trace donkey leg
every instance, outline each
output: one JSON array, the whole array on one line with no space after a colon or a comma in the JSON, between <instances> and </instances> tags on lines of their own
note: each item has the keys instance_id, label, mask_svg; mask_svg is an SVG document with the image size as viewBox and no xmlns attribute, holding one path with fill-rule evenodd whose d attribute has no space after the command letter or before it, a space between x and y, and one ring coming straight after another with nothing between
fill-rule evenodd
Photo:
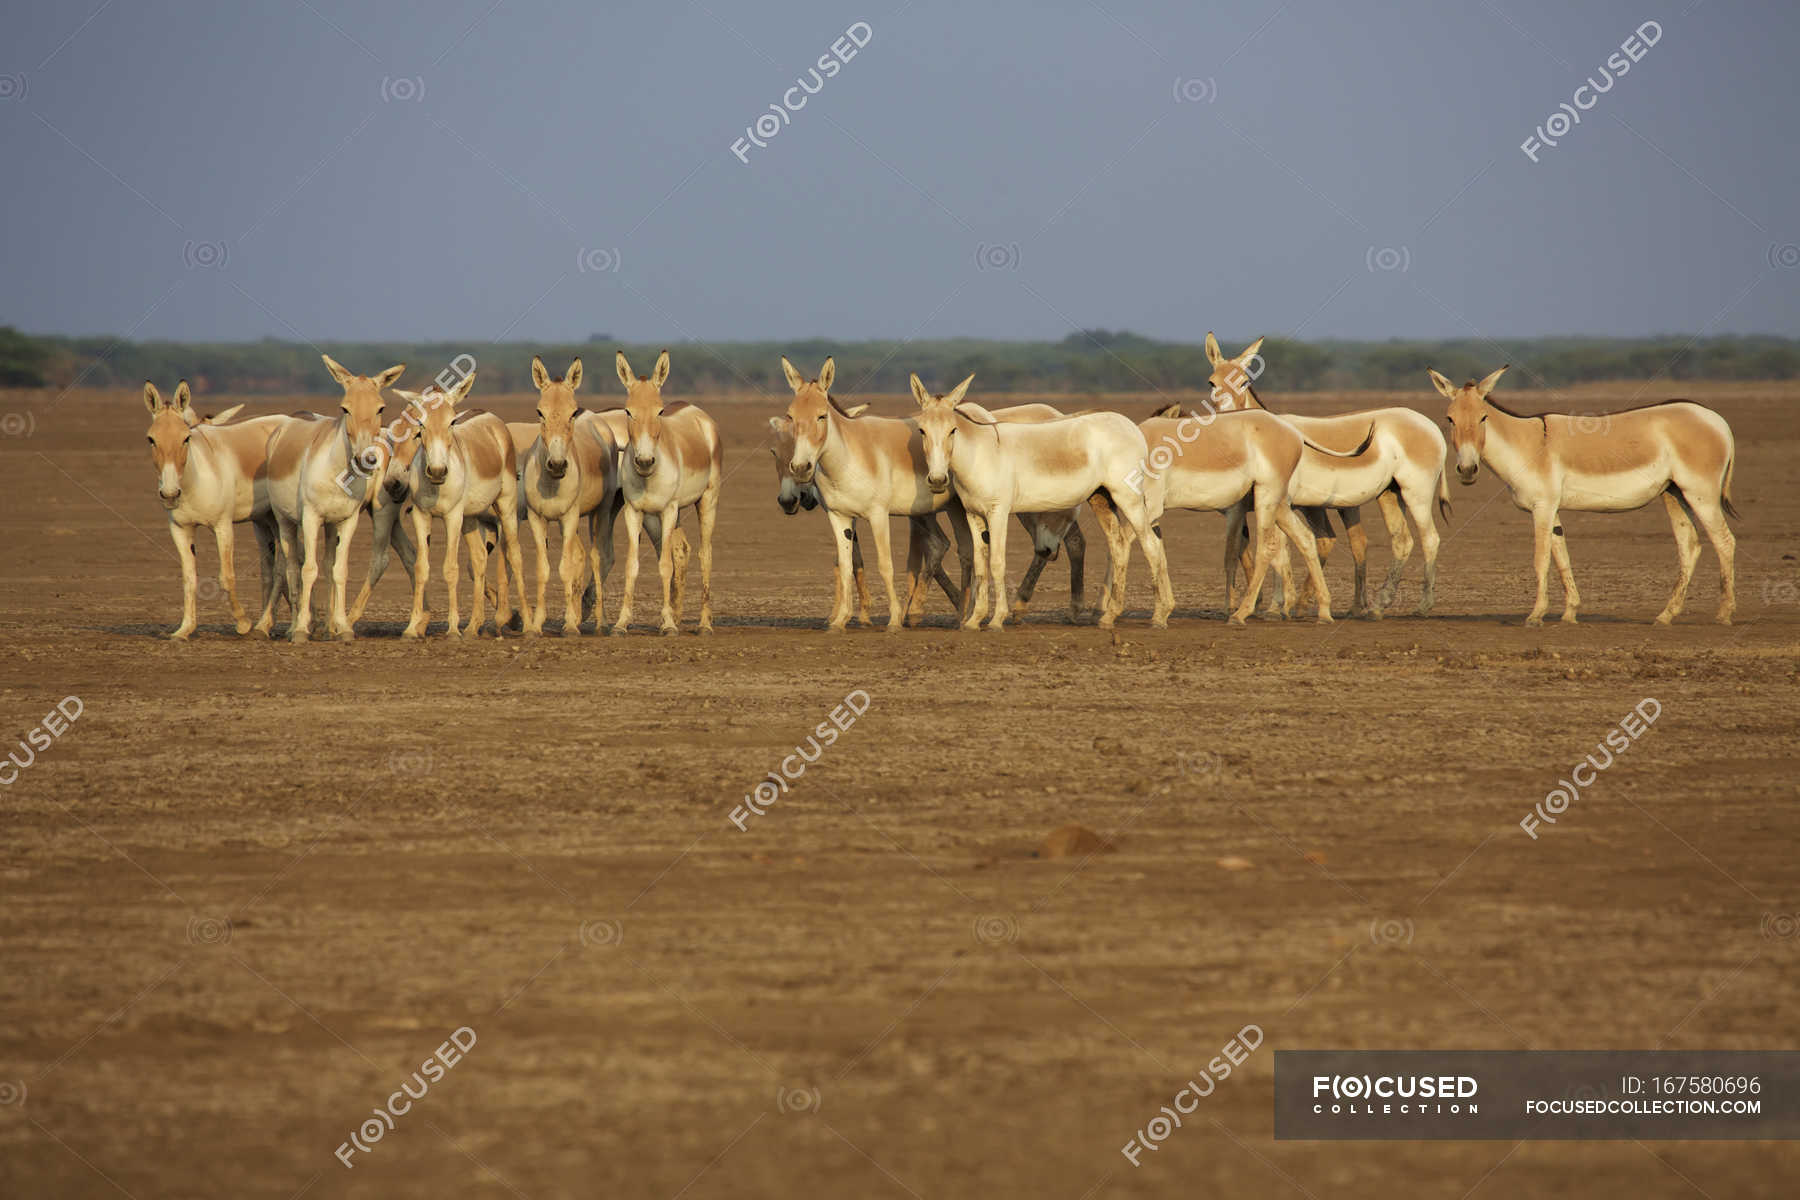
<instances>
[{"instance_id":1,"label":"donkey leg","mask_svg":"<svg viewBox=\"0 0 1800 1200\"><path fill-rule=\"evenodd\" d=\"M1556 523L1556 509L1549 505L1541 505L1533 510L1534 538L1534 567L1537 583L1536 601L1533 608L1527 616L1525 622L1526 627L1540 627L1548 607L1548 574L1552 556L1551 545L1554 536L1552 531Z\"/></svg>"},{"instance_id":2,"label":"donkey leg","mask_svg":"<svg viewBox=\"0 0 1800 1200\"><path fill-rule=\"evenodd\" d=\"M875 545L877 566L885 592L888 616L884 629L889 633L901 630L905 612L900 603L894 579L894 568L891 541L891 521L885 510L870 513L868 520L871 538Z\"/></svg>"},{"instance_id":3,"label":"donkey leg","mask_svg":"<svg viewBox=\"0 0 1800 1200\"><path fill-rule=\"evenodd\" d=\"M1552 534L1551 550L1565 593L1565 608L1560 618L1563 623L1576 624L1580 599L1565 538L1559 524Z\"/></svg>"},{"instance_id":4,"label":"donkey leg","mask_svg":"<svg viewBox=\"0 0 1800 1200\"><path fill-rule=\"evenodd\" d=\"M1097 625L1102 628L1111 628L1124 608L1129 547L1128 534L1123 530L1111 499L1102 490L1090 495L1088 502L1107 544L1109 553L1108 579L1103 593Z\"/></svg>"},{"instance_id":5,"label":"donkey leg","mask_svg":"<svg viewBox=\"0 0 1800 1200\"><path fill-rule=\"evenodd\" d=\"M1085 585L1085 538L1075 514L1072 510L1068 515L1068 526L1063 535L1063 543L1068 552L1070 576L1070 622L1075 624L1079 619L1083 608Z\"/></svg>"},{"instance_id":6,"label":"donkey leg","mask_svg":"<svg viewBox=\"0 0 1800 1200\"><path fill-rule=\"evenodd\" d=\"M1424 569L1423 585L1418 611L1419 616L1428 615L1435 602L1435 590L1437 559L1441 541L1434 519L1434 491L1428 487L1406 495L1407 507L1414 525L1423 557Z\"/></svg>"},{"instance_id":7,"label":"donkey leg","mask_svg":"<svg viewBox=\"0 0 1800 1200\"><path fill-rule=\"evenodd\" d=\"M644 522L644 514L627 503L623 509L626 525L626 559L620 611L611 631L616 634L624 634L628 632L633 600L639 572L639 551Z\"/></svg>"},{"instance_id":8,"label":"donkey leg","mask_svg":"<svg viewBox=\"0 0 1800 1200\"><path fill-rule=\"evenodd\" d=\"M702 636L714 633L712 601L713 545L720 489L716 482L701 494L697 507L700 541L698 553L701 578L701 601L698 630ZM684 578L686 569L686 559L676 565ZM679 602L676 616L680 619Z\"/></svg>"},{"instance_id":9,"label":"donkey leg","mask_svg":"<svg viewBox=\"0 0 1800 1200\"><path fill-rule=\"evenodd\" d=\"M277 535L266 520L256 519L251 522L258 546L261 580L261 613L253 628L258 635L267 638L273 623L273 610L279 589L277 574L279 568L275 545Z\"/></svg>"},{"instance_id":10,"label":"donkey leg","mask_svg":"<svg viewBox=\"0 0 1800 1200\"><path fill-rule=\"evenodd\" d=\"M235 546L234 525L229 516L214 528L215 538L219 559L218 575L220 584L226 593L234 619L236 631L241 637L249 632L252 624L241 603L237 592L235 576Z\"/></svg>"},{"instance_id":11,"label":"donkey leg","mask_svg":"<svg viewBox=\"0 0 1800 1200\"><path fill-rule=\"evenodd\" d=\"M987 578L991 563L988 523L983 514L965 508L965 516L974 549L973 564L976 576L973 586L977 598L968 607L960 626L965 632L979 629L987 608L985 598L1000 599L992 591Z\"/></svg>"},{"instance_id":12,"label":"donkey leg","mask_svg":"<svg viewBox=\"0 0 1800 1200\"><path fill-rule=\"evenodd\" d=\"M673 636L679 632L679 627L675 619L672 603L673 563L671 538L678 526L679 506L672 504L661 513L661 537L657 552L658 568L662 591L662 606L659 630L666 636Z\"/></svg>"},{"instance_id":13,"label":"donkey leg","mask_svg":"<svg viewBox=\"0 0 1800 1200\"><path fill-rule=\"evenodd\" d=\"M1390 538L1390 547L1393 560L1377 596L1375 616L1394 604L1399 582L1413 549L1414 540L1409 530L1399 501L1391 489L1379 494L1377 502ZM1415 505L1412 509L1416 523L1418 511ZM1427 509L1427 523L1431 519Z\"/></svg>"},{"instance_id":14,"label":"donkey leg","mask_svg":"<svg viewBox=\"0 0 1800 1200\"><path fill-rule=\"evenodd\" d=\"M171 522L169 528L181 568L183 592L183 614L180 624L169 635L172 640L187 640L195 629L197 622L197 565L195 561L193 528Z\"/></svg>"},{"instance_id":15,"label":"donkey leg","mask_svg":"<svg viewBox=\"0 0 1800 1200\"><path fill-rule=\"evenodd\" d=\"M1257 516L1254 562L1239 605L1229 616L1228 623L1240 627L1246 624L1248 617L1253 614L1255 605L1271 565L1281 536L1276 517L1277 509L1292 512L1284 496L1277 500L1268 494L1267 488L1259 485L1255 490L1254 499ZM1305 529L1304 524L1297 521L1295 527Z\"/></svg>"},{"instance_id":16,"label":"donkey leg","mask_svg":"<svg viewBox=\"0 0 1800 1200\"><path fill-rule=\"evenodd\" d=\"M582 612L579 596L585 582L586 568L586 557L580 537L580 516L573 505L560 518L561 540L557 568L564 595L562 637L580 636Z\"/></svg>"},{"instance_id":17,"label":"donkey leg","mask_svg":"<svg viewBox=\"0 0 1800 1200\"><path fill-rule=\"evenodd\" d=\"M489 552L484 530L477 524L470 527L463 535L464 546L468 555L468 563L471 580L471 614L463 632L465 637L478 637L485 619L486 575ZM504 565L500 569L500 574L504 578Z\"/></svg>"},{"instance_id":18,"label":"donkey leg","mask_svg":"<svg viewBox=\"0 0 1800 1200\"><path fill-rule=\"evenodd\" d=\"M1367 535L1362 525L1360 510L1357 506L1337 509L1353 559L1353 598L1351 616L1364 617L1372 615L1366 596L1367 570Z\"/></svg>"},{"instance_id":19,"label":"donkey leg","mask_svg":"<svg viewBox=\"0 0 1800 1200\"><path fill-rule=\"evenodd\" d=\"M1688 495L1688 503L1696 520L1705 531L1719 558L1721 575L1721 597L1716 616L1719 624L1730 625L1735 612L1735 538L1726 521L1725 515L1716 497L1709 496L1702 498Z\"/></svg>"},{"instance_id":20,"label":"donkey leg","mask_svg":"<svg viewBox=\"0 0 1800 1200\"><path fill-rule=\"evenodd\" d=\"M357 517L353 514L348 520L334 525L336 544L333 558L330 626L333 637L345 641L355 640L354 629L348 617L346 602L348 577L349 553Z\"/></svg>"},{"instance_id":21,"label":"donkey leg","mask_svg":"<svg viewBox=\"0 0 1800 1200\"><path fill-rule=\"evenodd\" d=\"M827 509L827 520L831 531L838 578L844 581L844 587L834 589L834 605L826 626L829 632L842 633L850 618L852 606L852 582L855 578L854 553L854 519Z\"/></svg>"},{"instance_id":22,"label":"donkey leg","mask_svg":"<svg viewBox=\"0 0 1800 1200\"><path fill-rule=\"evenodd\" d=\"M536 572L535 609L525 590L524 580L520 579L520 604L523 615L523 632L528 635L541 634L545 618L547 602L547 584L550 568L548 549L548 519L534 509L529 509L527 519L533 535L536 552Z\"/></svg>"},{"instance_id":23,"label":"donkey leg","mask_svg":"<svg viewBox=\"0 0 1800 1200\"><path fill-rule=\"evenodd\" d=\"M1664 609L1654 623L1669 626L1684 608L1686 595L1702 551L1700 538L1693 521L1685 511L1685 503L1673 492L1665 491L1662 498L1669 515L1677 548L1680 574L1674 590Z\"/></svg>"},{"instance_id":24,"label":"donkey leg","mask_svg":"<svg viewBox=\"0 0 1800 1200\"><path fill-rule=\"evenodd\" d=\"M291 642L304 642L309 639L312 615L312 592L317 580L321 529L322 523L315 510L308 508L302 513L300 524L301 542L298 598L295 602L295 610L288 637Z\"/></svg>"},{"instance_id":25,"label":"donkey leg","mask_svg":"<svg viewBox=\"0 0 1800 1200\"><path fill-rule=\"evenodd\" d=\"M1274 516L1275 524L1284 531L1288 538L1299 551L1308 573L1308 580L1317 597L1317 618L1320 623L1331 623L1333 619L1330 606L1330 595L1323 573L1322 563L1314 548L1306 546L1306 539L1311 536L1311 530L1291 507L1284 505Z\"/></svg>"},{"instance_id":26,"label":"donkey leg","mask_svg":"<svg viewBox=\"0 0 1800 1200\"><path fill-rule=\"evenodd\" d=\"M421 508L414 506L411 516L417 543L421 550L415 562L413 577L413 603L408 623L402 631L402 638L413 639L421 637L425 631L429 615L425 612L425 591L429 576L429 537L431 517Z\"/></svg>"}]
</instances>

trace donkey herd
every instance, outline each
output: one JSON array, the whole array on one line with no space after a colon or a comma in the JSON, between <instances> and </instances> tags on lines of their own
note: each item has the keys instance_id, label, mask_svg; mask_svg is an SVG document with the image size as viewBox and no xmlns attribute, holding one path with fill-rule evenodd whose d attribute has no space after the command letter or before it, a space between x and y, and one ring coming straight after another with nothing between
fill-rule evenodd
<instances>
[{"instance_id":1,"label":"donkey herd","mask_svg":"<svg viewBox=\"0 0 1800 1200\"><path fill-rule=\"evenodd\" d=\"M811 380L782 358L793 401L769 422L782 510L824 509L836 557L830 631L842 631L853 617L872 625L858 520L867 525L891 630L920 621L934 582L968 628L1000 629L1025 611L1044 566L1068 549L1072 620L1083 614L1085 542L1077 516L1088 505L1110 549L1097 624L1110 628L1122 611L1132 543L1146 559L1157 594L1151 624L1164 627L1175 604L1159 524L1168 509L1221 511L1227 517L1223 561L1230 623L1243 624L1263 597L1268 615L1286 616L1310 594L1320 622L1333 620L1322 566L1336 541L1327 515L1335 510L1354 561L1353 616L1377 616L1390 605L1416 542L1424 560L1419 615L1434 606L1440 514L1448 521L1447 452L1465 485L1487 464L1534 521L1537 594L1526 625L1543 623L1553 559L1566 594L1562 621L1575 622L1579 601L1559 512L1636 510L1661 496L1673 526L1681 571L1658 624L1680 614L1706 535L1718 554L1723 588L1716 619L1728 625L1734 612L1733 433L1718 413L1681 399L1605 414L1520 415L1490 397L1506 367L1459 387L1434 370L1429 378L1448 403L1449 444L1432 420L1401 406L1315 418L1269 413L1255 392L1261 340L1231 357L1207 334L1210 395L1199 411L1168 405L1141 422L1112 411L1063 412L1043 403L988 409L967 398L973 375L941 395L911 377L918 413L905 419L870 415L833 397L834 361ZM219 579L240 633L270 634L281 598L291 606L290 641L307 641L322 564L330 565L328 633L347 640L394 553L413 580L407 638L426 633L429 531L442 518L449 636L476 635L491 594L496 631L544 632L551 524L560 528L563 634L604 622L604 583L614 560L614 521L624 513L628 548L614 634L629 629L643 533L655 547L662 592L660 630L677 633L690 559L700 560L700 633L712 632L712 543L722 480L722 445L715 422L696 405L663 399L671 361L664 350L647 378L616 356L624 404L595 412L580 405L581 360L558 379L533 358L538 420L515 424L466 406L476 374L417 393L394 388L404 366L363 377L322 356L343 394L339 415L200 416L184 380L169 400L146 382L151 456L183 575L183 615L171 637L186 640L197 625L196 530L210 528L218 545ZM261 551L261 615L253 622L238 598L232 561L235 527L249 522ZM1373 604L1366 594L1366 542L1359 509L1378 504L1395 553ZM349 550L359 516L368 511L374 535L367 576L353 604L346 600ZM1035 553L1015 595L1005 582L1008 518L1017 518ZM905 601L897 591L888 517L909 518ZM536 548L536 595L526 589L520 525L529 525ZM469 616L462 622L459 546L468 550ZM697 510L697 548L677 525L687 508ZM1288 550L1298 550L1307 583L1295 590ZM403 416L383 424L387 393L405 403ZM490 593L485 564L495 548L501 561ZM961 569L957 581L943 567L953 546Z\"/></svg>"}]
</instances>

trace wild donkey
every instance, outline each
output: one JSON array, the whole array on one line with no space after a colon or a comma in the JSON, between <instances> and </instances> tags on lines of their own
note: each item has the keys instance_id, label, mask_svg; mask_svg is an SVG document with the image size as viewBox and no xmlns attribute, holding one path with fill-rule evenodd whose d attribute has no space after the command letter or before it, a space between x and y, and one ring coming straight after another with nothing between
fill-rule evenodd
<instances>
[{"instance_id":1,"label":"wild donkey","mask_svg":"<svg viewBox=\"0 0 1800 1200\"><path fill-rule=\"evenodd\" d=\"M254 628L237 596L234 557L235 523L249 520L256 535L261 563L262 611L254 629L266 637L272 622L279 575L275 546L275 523L270 511L266 465L269 437L288 417L260 417L227 426L241 404L204 421L193 411L188 381L181 380L171 401L165 401L152 383L145 382L143 395L151 420L147 438L158 479L158 493L167 514L183 577L183 616L170 637L185 641L196 628L197 572L193 532L202 526L212 529L219 554L218 579L228 599L239 635Z\"/></svg>"},{"instance_id":2,"label":"wild donkey","mask_svg":"<svg viewBox=\"0 0 1800 1200\"><path fill-rule=\"evenodd\" d=\"M616 372L627 393L625 458L620 487L626 520L628 553L621 610L612 631L627 633L638 573L640 534L651 515L659 518L663 536L657 557L663 593L660 631L667 635L678 632L675 600L675 534L681 509L692 504L698 511L702 597L698 632L712 633L712 541L721 484L722 448L716 424L701 409L681 401L666 406L660 392L670 373L669 353L662 351L648 380L636 377L622 351L616 354Z\"/></svg>"},{"instance_id":3,"label":"wild donkey","mask_svg":"<svg viewBox=\"0 0 1800 1200\"><path fill-rule=\"evenodd\" d=\"M1003 628L1008 612L1005 553L1007 519L1013 512L1062 513L1087 500L1107 534L1111 553L1111 578L1098 624L1111 628L1123 607L1129 539L1135 535L1143 549L1158 595L1151 624L1164 628L1174 602L1158 522L1162 514L1161 488L1138 489L1149 448L1141 431L1127 417L1115 412L1086 413L1036 424L1001 424L977 410L959 407L974 376L965 379L947 395L931 395L914 375L912 389L922 408L919 425L926 464L926 484L934 493L954 490L963 505L972 536L984 544L994 612L986 628L993 632ZM981 615L979 600L962 624L966 630L979 627Z\"/></svg>"},{"instance_id":4,"label":"wild donkey","mask_svg":"<svg viewBox=\"0 0 1800 1200\"><path fill-rule=\"evenodd\" d=\"M908 562L908 600L903 608L894 584L889 514L927 520L947 509L963 572L956 594L959 613L966 613L974 559L973 546L960 502L951 490L935 491L924 484L926 466L916 421L871 416L853 417L830 397L836 362L827 358L817 379L808 381L783 357L783 372L795 395L784 418L773 418L770 426L793 442L789 473L799 486L815 485L831 522L840 579L853 578L854 522L859 517L868 522L888 603L887 631L894 632L924 611L924 579L936 574L936 562L926 563L931 541L921 542L916 522ZM851 613L847 595L842 588L827 629L842 633Z\"/></svg>"},{"instance_id":5,"label":"wild donkey","mask_svg":"<svg viewBox=\"0 0 1800 1200\"><path fill-rule=\"evenodd\" d=\"M777 503L790 516L803 508L808 511L824 505L816 480L802 484L793 475L795 441L790 420L784 416L768 419L777 441L770 447L778 483ZM951 544L933 516L911 517L909 563L915 575L935 579L955 609L961 610L962 594L943 569L940 562ZM865 626L874 626L870 613L871 601L860 541L852 521L850 538L855 619ZM833 615L853 599L833 552ZM846 418L858 418L870 407L866 404L844 407L832 404ZM922 613L923 588L917 597L909 597L908 624L920 614L909 607L916 603Z\"/></svg>"},{"instance_id":6,"label":"wild donkey","mask_svg":"<svg viewBox=\"0 0 1800 1200\"><path fill-rule=\"evenodd\" d=\"M327 355L321 356L328 370L343 389L342 416L332 421L291 420L275 430L270 439L268 457L271 504L277 521L295 610L288 638L296 643L309 640L311 621L311 593L319 572L320 533L327 528L337 537L332 576L331 633L346 641L355 636L346 608L348 554L357 516L371 499L386 463L386 450L378 444L383 389L396 382L406 367L399 363L374 377L356 376Z\"/></svg>"},{"instance_id":7,"label":"wild donkey","mask_svg":"<svg viewBox=\"0 0 1800 1200\"><path fill-rule=\"evenodd\" d=\"M1445 470L1445 439L1430 419L1412 409L1396 406L1323 417L1278 414L1314 444L1337 456L1351 454L1372 433L1379 456L1354 468L1329 456L1305 458L1290 485L1290 501L1311 526L1321 563L1328 559L1334 541L1326 515L1327 508L1337 511L1351 549L1354 567L1353 616L1378 615L1393 603L1398 583L1415 545L1401 507L1415 526L1424 561L1424 579L1418 614L1427 615L1435 601L1436 562L1440 541L1432 513L1434 499L1440 514L1449 521L1450 507ZM1205 350L1214 368L1209 380L1215 406L1222 412L1244 409L1266 410L1254 388L1249 367L1263 344L1261 337L1234 358L1224 356L1214 335L1208 332ZM1389 532L1394 559L1372 610L1366 600L1366 536L1361 526L1360 504L1377 501ZM1248 537L1241 517L1228 522L1227 585Z\"/></svg>"},{"instance_id":8,"label":"wild donkey","mask_svg":"<svg viewBox=\"0 0 1800 1200\"><path fill-rule=\"evenodd\" d=\"M515 579L523 578L518 532L518 469L511 436L500 418L484 411L456 415L456 407L469 395L477 374L471 370L452 391L394 392L423 414L422 424L397 452L411 457L412 519L417 544L427 548L432 517L441 516L445 523L444 575L448 592L448 634L452 637L473 636L479 631L483 615L486 545L478 531L465 527L465 516L492 512L499 524L499 548ZM467 628L458 630L458 542L466 536L470 546L472 575L476 583ZM415 566L413 611L402 637L415 638L425 633L424 591L429 577L429 554L421 554ZM508 613L497 613L496 634L502 632Z\"/></svg>"},{"instance_id":9,"label":"wild donkey","mask_svg":"<svg viewBox=\"0 0 1800 1200\"><path fill-rule=\"evenodd\" d=\"M536 610L525 626L530 633L541 633L546 617L546 587L549 570L548 525L554 521L562 531L558 573L564 589L563 636L580 636L582 623L592 614L597 624L604 620L603 581L614 563L614 523L623 503L620 487L621 449L626 440L628 415L624 410L584 411L575 396L584 372L578 357L560 379L551 377L540 358L533 357L532 379L539 392L537 425L509 425L516 449L529 429L531 437L520 457L521 497L537 548ZM685 535L677 528L672 553L675 577L673 606L679 619L681 588L689 553ZM660 560L663 534L660 513L647 515L644 522ZM587 520L588 546L584 564L579 522Z\"/></svg>"},{"instance_id":10,"label":"wild donkey","mask_svg":"<svg viewBox=\"0 0 1800 1200\"><path fill-rule=\"evenodd\" d=\"M1507 368L1503 366L1478 383L1472 379L1459 388L1435 370L1429 372L1435 388L1449 400L1447 415L1461 483L1473 484L1484 460L1510 489L1515 506L1533 515L1537 596L1525 625L1540 626L1547 607L1548 565L1554 556L1565 591L1564 622L1575 623L1580 602L1559 511L1623 512L1643 507L1660 494L1670 518L1679 556L1680 577L1656 624L1669 625L1681 611L1701 550L1695 521L1704 529L1719 557L1722 592L1716 619L1730 625L1735 609L1734 573L1735 541L1725 516L1737 516L1730 493L1735 459L1734 435L1722 416L1702 406L1681 399L1605 414L1525 416L1495 403L1489 395Z\"/></svg>"}]
</instances>

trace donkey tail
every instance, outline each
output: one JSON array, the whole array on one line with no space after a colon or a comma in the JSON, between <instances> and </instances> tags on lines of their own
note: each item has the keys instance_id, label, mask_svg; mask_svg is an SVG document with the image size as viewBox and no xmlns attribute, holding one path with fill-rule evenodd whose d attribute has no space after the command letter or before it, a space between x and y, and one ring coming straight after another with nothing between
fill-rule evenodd
<instances>
[{"instance_id":1,"label":"donkey tail","mask_svg":"<svg viewBox=\"0 0 1800 1200\"><path fill-rule=\"evenodd\" d=\"M1437 501L1439 513L1447 527L1450 523L1452 509L1447 482L1447 471L1440 466L1437 482Z\"/></svg>"},{"instance_id":2,"label":"donkey tail","mask_svg":"<svg viewBox=\"0 0 1800 1200\"><path fill-rule=\"evenodd\" d=\"M1302 436L1303 447L1331 458L1344 459L1357 459L1368 451L1375 437L1375 426L1372 421L1364 438L1355 449L1347 452L1338 452L1319 445Z\"/></svg>"},{"instance_id":3,"label":"donkey tail","mask_svg":"<svg viewBox=\"0 0 1800 1200\"><path fill-rule=\"evenodd\" d=\"M1733 504L1730 492L1735 463L1735 447L1733 447L1727 459L1721 486L1721 505L1726 514L1735 519L1741 520L1741 516Z\"/></svg>"}]
</instances>

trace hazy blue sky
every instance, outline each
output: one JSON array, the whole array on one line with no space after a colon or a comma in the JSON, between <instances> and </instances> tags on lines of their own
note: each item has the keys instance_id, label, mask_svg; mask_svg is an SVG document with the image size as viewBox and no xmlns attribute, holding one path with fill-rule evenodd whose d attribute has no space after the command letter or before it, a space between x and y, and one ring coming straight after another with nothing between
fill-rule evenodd
<instances>
[{"instance_id":1,"label":"hazy blue sky","mask_svg":"<svg viewBox=\"0 0 1800 1200\"><path fill-rule=\"evenodd\" d=\"M187 339L629 339L970 336L1053 338L1094 325L1192 341L1207 331L1353 337L1800 331L1800 3L1582 0L1129 2L1076 0L597 4L562 0L225 0L197 3L6 0L0 56L0 138L4 138L0 322L30 330ZM1520 146L1648 19L1661 36L1536 163ZM731 146L858 20L873 35L762 148Z\"/></svg>"}]
</instances>

